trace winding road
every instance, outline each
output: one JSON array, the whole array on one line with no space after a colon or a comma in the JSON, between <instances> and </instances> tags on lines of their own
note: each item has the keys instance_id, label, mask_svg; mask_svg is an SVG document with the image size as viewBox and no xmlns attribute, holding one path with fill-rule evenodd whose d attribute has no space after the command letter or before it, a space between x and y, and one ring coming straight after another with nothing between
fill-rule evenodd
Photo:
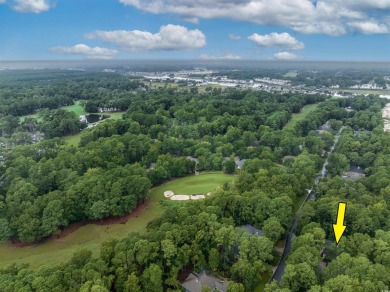
<instances>
[{"instance_id":1,"label":"winding road","mask_svg":"<svg viewBox=\"0 0 390 292\"><path fill-rule=\"evenodd\" d=\"M288 235L286 239L285 247L282 255L278 265L275 271L268 282L275 280L279 283L283 277L286 264L286 261L291 249L291 241L295 234L295 230L298 223L298 219L297 215L306 202L311 199L315 199L315 195L314 186L318 183L320 178L324 178L327 173L326 167L328 164L329 154L333 152L338 141L342 131L344 128L343 126L339 131L334 140L334 144L331 148L327 158L325 161L320 175L315 178L315 183L309 192L307 196L297 212L296 213L293 221L290 227Z\"/></svg>"}]
</instances>

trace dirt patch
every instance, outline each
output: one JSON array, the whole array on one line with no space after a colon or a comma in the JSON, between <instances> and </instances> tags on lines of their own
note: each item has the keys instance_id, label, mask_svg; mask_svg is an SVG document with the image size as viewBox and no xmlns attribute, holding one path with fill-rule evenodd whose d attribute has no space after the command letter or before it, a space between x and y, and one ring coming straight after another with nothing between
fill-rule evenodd
<instances>
[{"instance_id":1,"label":"dirt patch","mask_svg":"<svg viewBox=\"0 0 390 292\"><path fill-rule=\"evenodd\" d=\"M79 222L73 223L69 225L65 228L58 234L51 235L51 236L41 240L31 243L24 243L17 239L11 239L12 246L17 247L33 247L38 245L49 240L57 240L61 239L74 232L78 229L86 225L91 224L100 225L102 226L114 224L124 224L131 218L138 217L142 212L148 208L150 201L148 200L138 204L136 208L131 212L123 216L115 216L109 217L99 220L84 220Z\"/></svg>"}]
</instances>

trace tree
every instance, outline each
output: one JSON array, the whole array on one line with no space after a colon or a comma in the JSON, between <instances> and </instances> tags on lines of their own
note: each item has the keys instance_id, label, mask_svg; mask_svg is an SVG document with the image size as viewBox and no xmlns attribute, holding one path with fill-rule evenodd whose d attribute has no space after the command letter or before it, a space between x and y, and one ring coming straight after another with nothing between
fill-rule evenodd
<instances>
[{"instance_id":1,"label":"tree","mask_svg":"<svg viewBox=\"0 0 390 292\"><path fill-rule=\"evenodd\" d=\"M143 289L142 291L149 292L156 292L163 291L162 272L161 268L155 264L151 264L150 266L146 268L141 277L141 281Z\"/></svg>"},{"instance_id":2,"label":"tree","mask_svg":"<svg viewBox=\"0 0 390 292\"><path fill-rule=\"evenodd\" d=\"M339 175L348 170L350 165L349 166L349 161L345 155L344 154L336 153L331 153L329 156L329 162L328 166L329 172L332 176Z\"/></svg>"},{"instance_id":3,"label":"tree","mask_svg":"<svg viewBox=\"0 0 390 292\"><path fill-rule=\"evenodd\" d=\"M125 283L124 291L127 292L141 292L141 288L139 284L139 280L135 273L133 273L129 275L127 280Z\"/></svg>"},{"instance_id":4,"label":"tree","mask_svg":"<svg viewBox=\"0 0 390 292\"><path fill-rule=\"evenodd\" d=\"M236 166L235 162L233 158L228 159L230 160L225 161L224 165L223 169L224 167L224 172L226 173L230 173L230 174L235 172L236 168Z\"/></svg>"},{"instance_id":5,"label":"tree","mask_svg":"<svg viewBox=\"0 0 390 292\"><path fill-rule=\"evenodd\" d=\"M260 277L260 273L265 271L265 265L260 261L250 261L242 259L239 259L231 268L232 277L234 280L243 284L246 290L250 291L254 290L255 287L258 283Z\"/></svg>"},{"instance_id":6,"label":"tree","mask_svg":"<svg viewBox=\"0 0 390 292\"><path fill-rule=\"evenodd\" d=\"M297 265L287 264L285 268L285 272L281 282L282 287L289 288L292 292L299 291L308 291L313 285L317 284L317 278L315 272L311 266L307 263L295 264Z\"/></svg>"},{"instance_id":7,"label":"tree","mask_svg":"<svg viewBox=\"0 0 390 292\"><path fill-rule=\"evenodd\" d=\"M284 231L284 229L282 225L280 223L278 219L274 217L271 217L264 221L264 225L262 229L263 230L265 235L272 241L275 241L279 239Z\"/></svg>"},{"instance_id":8,"label":"tree","mask_svg":"<svg viewBox=\"0 0 390 292\"><path fill-rule=\"evenodd\" d=\"M216 271L218 269L220 260L220 256L218 250L214 248L211 248L209 254L209 264L212 271Z\"/></svg>"},{"instance_id":9,"label":"tree","mask_svg":"<svg viewBox=\"0 0 390 292\"><path fill-rule=\"evenodd\" d=\"M2 218L0 220L0 241L5 241L9 239L12 235L12 231L7 220L8 219Z\"/></svg>"},{"instance_id":10,"label":"tree","mask_svg":"<svg viewBox=\"0 0 390 292\"><path fill-rule=\"evenodd\" d=\"M227 289L227 292L245 292L245 288L244 287L241 283L237 283L233 281L229 281Z\"/></svg>"},{"instance_id":11,"label":"tree","mask_svg":"<svg viewBox=\"0 0 390 292\"><path fill-rule=\"evenodd\" d=\"M59 200L52 200L54 201L50 201L46 207L43 212L42 221L43 236L47 236L51 234L55 234L59 232L61 226L66 225L67 222L64 218L63 203Z\"/></svg>"},{"instance_id":12,"label":"tree","mask_svg":"<svg viewBox=\"0 0 390 292\"><path fill-rule=\"evenodd\" d=\"M93 219L101 219L105 217L106 217L109 212L108 208L105 202L104 202L100 200L94 203L93 204L90 209L90 217Z\"/></svg>"}]
</instances>

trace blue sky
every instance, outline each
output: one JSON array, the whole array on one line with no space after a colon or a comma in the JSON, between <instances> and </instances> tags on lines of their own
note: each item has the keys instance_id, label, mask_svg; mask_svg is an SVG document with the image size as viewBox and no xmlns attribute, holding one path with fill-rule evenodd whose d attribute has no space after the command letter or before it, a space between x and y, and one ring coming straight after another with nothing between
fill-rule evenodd
<instances>
[{"instance_id":1,"label":"blue sky","mask_svg":"<svg viewBox=\"0 0 390 292\"><path fill-rule=\"evenodd\" d=\"M293 60L390 61L390 0L324 0L320 1L302 0L54 0L0 0L0 60L64 60L87 59L158 59L169 58L192 59L254 59L265 60L276 59Z\"/></svg>"}]
</instances>

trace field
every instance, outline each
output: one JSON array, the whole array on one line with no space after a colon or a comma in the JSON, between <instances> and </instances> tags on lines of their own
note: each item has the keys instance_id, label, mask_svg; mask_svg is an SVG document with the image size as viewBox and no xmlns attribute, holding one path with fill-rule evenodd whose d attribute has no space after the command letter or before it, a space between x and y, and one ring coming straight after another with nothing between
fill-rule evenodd
<instances>
[{"instance_id":1,"label":"field","mask_svg":"<svg viewBox=\"0 0 390 292\"><path fill-rule=\"evenodd\" d=\"M85 114L85 110L84 109L82 105L81 107L81 101L76 101L74 105L68 106L64 106L59 108L72 112L71 111L75 113L75 114L79 116ZM43 120L39 117L39 114L30 114L32 115L28 115L20 117L20 121L24 121L27 118L34 118L38 120L39 122Z\"/></svg>"},{"instance_id":2,"label":"field","mask_svg":"<svg viewBox=\"0 0 390 292\"><path fill-rule=\"evenodd\" d=\"M291 129L295 126L297 122L305 118L308 114L312 112L317 108L319 104L310 104L303 107L300 113L294 114L293 114L291 119L287 124L285 127L285 129Z\"/></svg>"},{"instance_id":3,"label":"field","mask_svg":"<svg viewBox=\"0 0 390 292\"><path fill-rule=\"evenodd\" d=\"M368 94L379 95L383 94L384 95L388 95L390 94L390 90L383 90L365 89L337 89L337 91L349 92L353 93L362 94ZM336 90L334 89L328 89L331 90Z\"/></svg>"},{"instance_id":4,"label":"field","mask_svg":"<svg viewBox=\"0 0 390 292\"><path fill-rule=\"evenodd\" d=\"M75 105L60 107L61 109L66 110L70 112L73 112L78 116L84 115L86 113L83 106L81 105L81 101L77 101L73 104Z\"/></svg>"},{"instance_id":5,"label":"field","mask_svg":"<svg viewBox=\"0 0 390 292\"><path fill-rule=\"evenodd\" d=\"M198 176L189 176L185 178L180 179L176 179L168 182L156 188L152 191L153 197L158 192L163 200L163 192L167 190L171 190L176 194L193 194L206 193L213 190L218 186L226 182L231 181L234 177L230 175L226 175L218 172L209 172L205 173L202 173Z\"/></svg>"},{"instance_id":6,"label":"field","mask_svg":"<svg viewBox=\"0 0 390 292\"><path fill-rule=\"evenodd\" d=\"M14 247L9 244L0 243L0 268L15 262L18 263L29 263L32 268L37 268L43 265L54 265L68 260L76 250L83 248L90 249L96 257L99 253L100 244L109 238L117 238L124 237L131 232L138 232L142 233L146 231L146 227L149 222L162 214L163 208L159 202L165 199L163 195L164 191L169 189L175 192L186 193L198 193L211 191L225 182L230 181L235 177L217 172L211 173L211 172L202 173L198 176L190 176L173 180L165 183L151 190L151 201L148 208L135 218L131 218L126 224L115 224L103 226L91 224L83 226L74 232L63 238L54 240L49 240L36 246L19 248Z\"/></svg>"},{"instance_id":7,"label":"field","mask_svg":"<svg viewBox=\"0 0 390 292\"><path fill-rule=\"evenodd\" d=\"M291 71L290 71L284 74L284 78L285 77L295 78L298 74L298 72L294 70L293 70Z\"/></svg>"}]
</instances>

